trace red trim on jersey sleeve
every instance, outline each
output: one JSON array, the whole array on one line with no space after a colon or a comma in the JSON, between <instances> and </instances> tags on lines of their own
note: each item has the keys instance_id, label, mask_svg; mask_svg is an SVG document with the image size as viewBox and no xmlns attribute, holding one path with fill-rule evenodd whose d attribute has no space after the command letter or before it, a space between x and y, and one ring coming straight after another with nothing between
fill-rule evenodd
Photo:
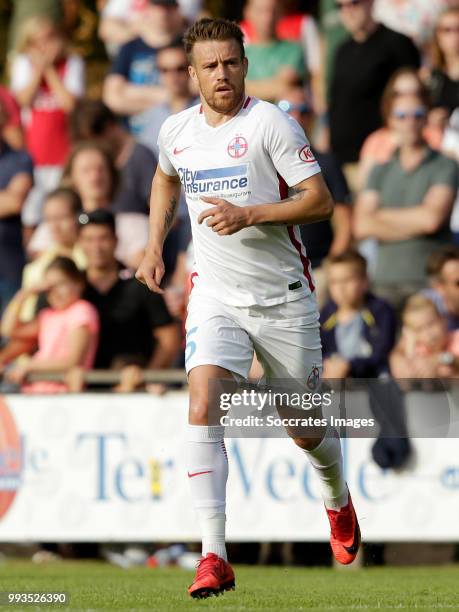
<instances>
[{"instance_id":1,"label":"red trim on jersey sleeve","mask_svg":"<svg viewBox=\"0 0 459 612\"><path fill-rule=\"evenodd\" d=\"M284 178L278 173L277 174L279 185L279 192L281 200L286 199L288 196L288 186Z\"/></svg>"},{"instance_id":2,"label":"red trim on jersey sleeve","mask_svg":"<svg viewBox=\"0 0 459 612\"><path fill-rule=\"evenodd\" d=\"M315 287L309 270L310 262L308 258L302 249L303 245L301 243L296 237L294 233L294 229L292 225L287 226L288 234L292 243L299 255L303 268L303 272L308 283L311 294L315 289ZM287 198L288 194L288 186L284 178L278 173L277 174L279 185L279 192L281 200Z\"/></svg>"},{"instance_id":3,"label":"red trim on jersey sleeve","mask_svg":"<svg viewBox=\"0 0 459 612\"><path fill-rule=\"evenodd\" d=\"M193 272L190 277L191 290L192 289L194 288L194 278L199 276L197 272Z\"/></svg>"}]
</instances>

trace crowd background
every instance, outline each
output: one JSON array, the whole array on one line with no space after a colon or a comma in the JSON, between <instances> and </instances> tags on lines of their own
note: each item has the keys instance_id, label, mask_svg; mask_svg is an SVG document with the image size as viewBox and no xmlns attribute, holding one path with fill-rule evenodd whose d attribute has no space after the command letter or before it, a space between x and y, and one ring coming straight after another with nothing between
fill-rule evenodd
<instances>
[{"instance_id":1,"label":"crowd background","mask_svg":"<svg viewBox=\"0 0 459 612\"><path fill-rule=\"evenodd\" d=\"M193 255L185 199L165 245L165 297L150 293L132 277L147 243L149 194L158 154L156 139L162 123L169 115L197 103L197 93L190 84L181 38L187 26L201 16L222 16L237 20L243 29L249 63L247 93L276 103L303 125L336 203L333 220L302 227L302 237L315 274L321 317L325 377L448 378L459 373L459 4L453 0L335 0L306 1L252 0L234 2L190 0L4 0L0 2L1 64L3 83L0 90L0 294L1 336L0 363L4 388L31 393L83 390L85 369L119 370L118 391L144 390L162 394L165 386L144 384L143 370L182 367L184 358L183 328ZM43 372L61 373L60 382L35 380Z\"/></svg>"}]
</instances>

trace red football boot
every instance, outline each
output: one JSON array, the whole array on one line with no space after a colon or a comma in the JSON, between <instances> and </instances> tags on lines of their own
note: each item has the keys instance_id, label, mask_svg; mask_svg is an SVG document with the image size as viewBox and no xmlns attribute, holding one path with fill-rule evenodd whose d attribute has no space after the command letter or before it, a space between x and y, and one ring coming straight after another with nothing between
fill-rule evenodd
<instances>
[{"instance_id":1,"label":"red football boot","mask_svg":"<svg viewBox=\"0 0 459 612\"><path fill-rule=\"evenodd\" d=\"M206 598L212 595L218 595L225 591L234 590L235 586L235 577L231 565L227 562L213 553L207 553L206 557L202 557L198 564L195 579L191 586L187 589L192 598Z\"/></svg>"},{"instance_id":2,"label":"red football boot","mask_svg":"<svg viewBox=\"0 0 459 612\"><path fill-rule=\"evenodd\" d=\"M340 563L346 565L352 563L357 555L361 541L361 535L357 517L352 502L350 494L349 495L348 504L338 511L326 508L327 513L331 528L330 543L335 559Z\"/></svg>"}]
</instances>

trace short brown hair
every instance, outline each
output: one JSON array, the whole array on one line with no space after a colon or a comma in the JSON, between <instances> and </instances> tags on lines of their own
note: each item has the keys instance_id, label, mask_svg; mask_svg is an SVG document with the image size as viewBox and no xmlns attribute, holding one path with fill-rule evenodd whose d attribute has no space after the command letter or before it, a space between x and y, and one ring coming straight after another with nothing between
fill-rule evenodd
<instances>
[{"instance_id":1,"label":"short brown hair","mask_svg":"<svg viewBox=\"0 0 459 612\"><path fill-rule=\"evenodd\" d=\"M444 266L447 262L452 261L459 260L459 247L455 245L447 245L435 251L428 257L426 268L427 276L431 279L439 279Z\"/></svg>"},{"instance_id":2,"label":"short brown hair","mask_svg":"<svg viewBox=\"0 0 459 612\"><path fill-rule=\"evenodd\" d=\"M327 270L331 265L336 264L349 264L354 266L362 277L367 277L367 263L365 258L357 251L353 249L349 249L341 254L327 257L326 262L325 261Z\"/></svg>"},{"instance_id":3,"label":"short brown hair","mask_svg":"<svg viewBox=\"0 0 459 612\"><path fill-rule=\"evenodd\" d=\"M187 31L184 36L183 41L185 49L189 62L192 63L192 53L193 47L196 42L209 41L217 40L218 41L224 41L234 39L239 45L241 53L241 59L245 58L244 41L243 33L240 28L235 22L221 18L214 19L208 18L203 18L192 25Z\"/></svg>"}]
</instances>

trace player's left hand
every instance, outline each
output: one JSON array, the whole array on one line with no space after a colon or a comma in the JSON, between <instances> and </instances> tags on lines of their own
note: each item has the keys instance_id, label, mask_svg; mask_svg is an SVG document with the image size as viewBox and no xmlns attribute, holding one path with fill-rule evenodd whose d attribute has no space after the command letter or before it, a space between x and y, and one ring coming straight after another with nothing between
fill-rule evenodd
<instances>
[{"instance_id":1,"label":"player's left hand","mask_svg":"<svg viewBox=\"0 0 459 612\"><path fill-rule=\"evenodd\" d=\"M200 225L207 217L207 226L211 227L213 231L222 236L234 234L244 228L249 226L248 208L237 206L221 198L205 197L201 197L202 201L213 205L213 207L202 212L197 219Z\"/></svg>"}]
</instances>

